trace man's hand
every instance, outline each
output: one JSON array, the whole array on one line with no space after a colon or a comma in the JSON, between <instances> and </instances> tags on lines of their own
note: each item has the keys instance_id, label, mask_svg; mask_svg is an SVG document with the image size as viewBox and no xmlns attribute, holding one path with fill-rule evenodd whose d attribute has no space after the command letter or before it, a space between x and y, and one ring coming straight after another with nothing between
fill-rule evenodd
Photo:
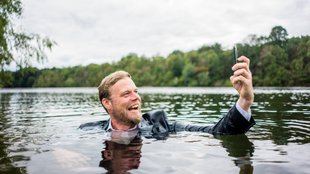
<instances>
[{"instance_id":1,"label":"man's hand","mask_svg":"<svg viewBox=\"0 0 310 174\"><path fill-rule=\"evenodd\" d=\"M242 56L238 58L239 62L232 67L232 69L234 73L230 78L230 80L233 85L233 86L238 92L240 96L238 101L241 108L245 110L245 111L249 111L252 104L254 100L254 95L252 83L252 75L249 68L250 62L250 61L247 57L243 56Z\"/></svg>"}]
</instances>

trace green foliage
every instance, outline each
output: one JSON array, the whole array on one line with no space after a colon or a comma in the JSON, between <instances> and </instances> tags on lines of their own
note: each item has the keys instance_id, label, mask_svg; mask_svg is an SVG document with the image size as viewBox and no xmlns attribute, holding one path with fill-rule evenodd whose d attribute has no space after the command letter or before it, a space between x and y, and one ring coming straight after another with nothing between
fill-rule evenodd
<instances>
[{"instance_id":1,"label":"green foliage","mask_svg":"<svg viewBox=\"0 0 310 174\"><path fill-rule=\"evenodd\" d=\"M24 87L30 87L34 84L36 79L38 78L39 74L39 72L37 68L29 67L28 68L24 68L19 71L14 72L13 75L15 80L14 81L13 86Z\"/></svg>"},{"instance_id":2,"label":"green foliage","mask_svg":"<svg viewBox=\"0 0 310 174\"><path fill-rule=\"evenodd\" d=\"M276 26L274 27L273 27L271 32L269 36L269 38L272 44L275 44L280 46L284 46L285 42L286 44L288 34L286 30L286 29L281 26Z\"/></svg>"},{"instance_id":3,"label":"green foliage","mask_svg":"<svg viewBox=\"0 0 310 174\"><path fill-rule=\"evenodd\" d=\"M264 86L286 86L288 82L287 83L288 71L288 57L286 53L282 48L277 45L267 45L262 48L260 57L258 63L258 70L259 68L258 74L257 72L259 78L255 78L257 82L257 84Z\"/></svg>"},{"instance_id":4,"label":"green foliage","mask_svg":"<svg viewBox=\"0 0 310 174\"><path fill-rule=\"evenodd\" d=\"M213 45L205 45L198 49L187 52L182 52L178 50L174 51L166 57L156 56L149 58L132 53L125 56L119 61L111 64L106 63L101 65L93 64L86 66L79 66L64 68L60 69L56 68L40 70L33 68L27 68L14 72L9 72L1 73L2 77L8 79L5 82L1 81L2 87L53 87L98 86L102 78L114 71L119 70L124 70L130 72L137 86L231 86L229 78L232 74L233 58L232 50L224 50L220 44L217 43ZM245 43L237 44L239 55L245 55L250 58L254 86L310 86L310 36L305 36L301 37L287 38L287 31L282 27L276 26L272 30L269 36L261 36L251 35Z\"/></svg>"},{"instance_id":5,"label":"green foliage","mask_svg":"<svg viewBox=\"0 0 310 174\"><path fill-rule=\"evenodd\" d=\"M21 69L27 67L31 65L31 60L34 59L38 62L44 61L47 57L45 53L45 49L51 49L56 43L48 38L41 38L38 34L28 33L23 32L18 26L14 25L12 21L21 17L22 13L22 5L21 0L1 0L0 3L0 75L0 80L3 84L6 83L7 85L13 83L8 80L5 74L3 74L6 67L12 63L15 63L18 68Z\"/></svg>"},{"instance_id":6,"label":"green foliage","mask_svg":"<svg viewBox=\"0 0 310 174\"><path fill-rule=\"evenodd\" d=\"M13 82L14 80L13 73L8 71L6 72L1 72L0 75L0 88L7 87L13 87Z\"/></svg>"}]
</instances>

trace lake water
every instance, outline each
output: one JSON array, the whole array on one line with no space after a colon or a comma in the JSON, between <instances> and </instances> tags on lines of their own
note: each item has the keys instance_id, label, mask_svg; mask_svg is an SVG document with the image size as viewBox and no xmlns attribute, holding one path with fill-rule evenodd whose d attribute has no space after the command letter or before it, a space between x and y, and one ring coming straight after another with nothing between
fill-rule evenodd
<instances>
[{"instance_id":1,"label":"lake water","mask_svg":"<svg viewBox=\"0 0 310 174\"><path fill-rule=\"evenodd\" d=\"M206 133L182 132L171 134L164 140L158 140L144 137L133 140L131 144L127 145L114 144L106 140L106 134L101 129L83 130L78 129L79 125L83 123L102 120L109 118L97 100L97 90L93 88L40 88L36 89L0 89L0 174L27 173L31 174L70 173L105 173L109 170L115 173L126 171L133 173L233 173L271 173L275 174L298 173L309 173L310 169L310 88L255 88L255 101L252 108L252 114L257 124L245 135L215 137ZM160 108L165 110L169 115L169 120L176 120L198 124L212 124L221 118L237 100L237 93L231 88L158 88L146 87L139 90L143 101L143 112Z\"/></svg>"}]
</instances>

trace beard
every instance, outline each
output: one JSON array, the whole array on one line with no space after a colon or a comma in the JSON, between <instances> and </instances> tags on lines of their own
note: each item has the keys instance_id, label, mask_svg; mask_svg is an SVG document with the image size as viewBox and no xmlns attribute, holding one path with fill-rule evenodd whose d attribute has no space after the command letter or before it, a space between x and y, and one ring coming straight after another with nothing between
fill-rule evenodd
<instances>
[{"instance_id":1,"label":"beard","mask_svg":"<svg viewBox=\"0 0 310 174\"><path fill-rule=\"evenodd\" d=\"M115 119L125 124L134 124L136 125L140 123L142 119L142 115L140 110L138 115L138 113L135 115L131 115L133 114L126 112L128 111L121 111L123 112L116 111L118 112L114 112Z\"/></svg>"}]
</instances>

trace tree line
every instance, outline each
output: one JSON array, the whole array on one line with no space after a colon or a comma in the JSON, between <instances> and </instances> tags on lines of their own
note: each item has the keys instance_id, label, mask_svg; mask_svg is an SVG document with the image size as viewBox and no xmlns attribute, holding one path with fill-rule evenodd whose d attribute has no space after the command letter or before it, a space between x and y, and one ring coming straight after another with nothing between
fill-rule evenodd
<instances>
[{"instance_id":1,"label":"tree line","mask_svg":"<svg viewBox=\"0 0 310 174\"><path fill-rule=\"evenodd\" d=\"M98 86L102 78L112 72L119 70L124 70L129 72L138 86L230 86L229 78L232 73L231 67L233 66L233 54L231 49L227 50L223 49L220 43L216 43L212 45L206 45L196 50L184 52L178 50L174 51L166 57L158 56L147 57L131 53L114 63L94 64L90 64L86 66L78 66L63 68L39 69L32 67L22 68L15 72L5 71L0 75L5 77L1 87L89 87ZM251 69L253 76L253 82L254 86L310 86L310 36L305 36L288 38L287 30L281 26L274 26L268 36L263 36L249 35L244 42L237 44L239 55L245 55L251 59Z\"/></svg>"}]
</instances>

